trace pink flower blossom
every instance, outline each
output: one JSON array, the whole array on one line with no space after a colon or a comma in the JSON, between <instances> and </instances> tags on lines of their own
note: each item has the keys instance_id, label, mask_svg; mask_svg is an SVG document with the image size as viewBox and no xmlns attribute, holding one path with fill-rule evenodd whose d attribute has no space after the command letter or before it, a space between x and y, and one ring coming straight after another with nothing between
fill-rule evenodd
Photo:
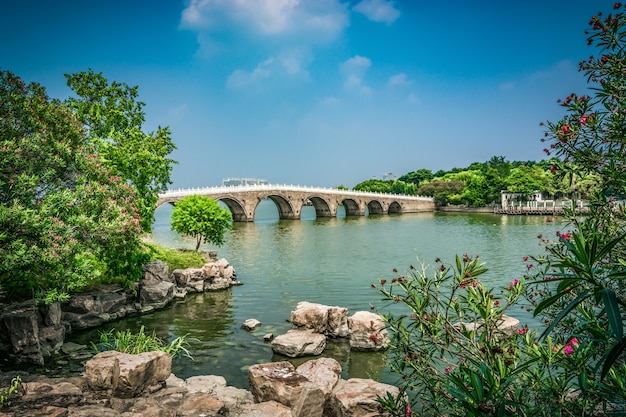
<instances>
[{"instance_id":1,"label":"pink flower blossom","mask_svg":"<svg viewBox=\"0 0 626 417\"><path fill-rule=\"evenodd\" d=\"M580 117L579 122L584 125L585 125L587 121L587 117L588 116L584 115Z\"/></svg>"},{"instance_id":2,"label":"pink flower blossom","mask_svg":"<svg viewBox=\"0 0 626 417\"><path fill-rule=\"evenodd\" d=\"M410 405L407 405L406 408L406 416L409 417L411 416L412 412Z\"/></svg>"},{"instance_id":3,"label":"pink flower blossom","mask_svg":"<svg viewBox=\"0 0 626 417\"><path fill-rule=\"evenodd\" d=\"M451 372L451 368L450 367L446 367L445 370L446 373L450 373Z\"/></svg>"},{"instance_id":4,"label":"pink flower blossom","mask_svg":"<svg viewBox=\"0 0 626 417\"><path fill-rule=\"evenodd\" d=\"M567 125L563 125L561 128L562 132L564 133L568 133L569 129L569 126Z\"/></svg>"},{"instance_id":5,"label":"pink flower blossom","mask_svg":"<svg viewBox=\"0 0 626 417\"><path fill-rule=\"evenodd\" d=\"M528 332L529 331L528 327L525 327L517 329L518 334L521 335L522 335Z\"/></svg>"},{"instance_id":6,"label":"pink flower blossom","mask_svg":"<svg viewBox=\"0 0 626 417\"><path fill-rule=\"evenodd\" d=\"M567 344L566 346L565 344L564 351L565 355L569 356L574 353L574 349L571 345Z\"/></svg>"}]
</instances>

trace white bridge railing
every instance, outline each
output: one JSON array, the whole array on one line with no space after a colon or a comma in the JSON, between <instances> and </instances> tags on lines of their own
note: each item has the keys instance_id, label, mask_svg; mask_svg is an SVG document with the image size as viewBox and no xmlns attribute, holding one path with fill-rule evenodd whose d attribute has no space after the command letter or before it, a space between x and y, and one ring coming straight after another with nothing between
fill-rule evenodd
<instances>
[{"instance_id":1,"label":"white bridge railing","mask_svg":"<svg viewBox=\"0 0 626 417\"><path fill-rule=\"evenodd\" d=\"M345 190L329 187L328 188L320 187L279 184L259 184L257 185L223 186L210 187L192 188L169 190L163 193L159 194L159 198L176 198L185 197L191 195L216 195L236 192L236 193L272 191L301 192L339 195L346 196L377 197L382 197L418 201L431 201L432 197L412 196L401 194L389 194L385 193Z\"/></svg>"}]
</instances>

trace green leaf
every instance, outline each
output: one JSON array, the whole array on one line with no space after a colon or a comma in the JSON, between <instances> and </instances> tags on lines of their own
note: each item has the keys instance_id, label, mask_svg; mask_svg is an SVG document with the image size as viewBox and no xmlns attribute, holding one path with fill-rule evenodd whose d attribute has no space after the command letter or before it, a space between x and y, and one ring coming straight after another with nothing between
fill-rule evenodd
<instances>
[{"instance_id":1,"label":"green leaf","mask_svg":"<svg viewBox=\"0 0 626 417\"><path fill-rule=\"evenodd\" d=\"M603 365L601 375L602 380L610 370L617 360L619 356L623 353L626 348L626 339L622 339L617 343L609 350L605 356L603 361Z\"/></svg>"},{"instance_id":2,"label":"green leaf","mask_svg":"<svg viewBox=\"0 0 626 417\"><path fill-rule=\"evenodd\" d=\"M541 339L548 335L557 324L573 309L592 294L589 290L582 293L575 299L567 305L544 331L540 337Z\"/></svg>"},{"instance_id":3,"label":"green leaf","mask_svg":"<svg viewBox=\"0 0 626 417\"><path fill-rule=\"evenodd\" d=\"M618 301L615 294L611 289L606 288L602 290L602 297L610 327L614 336L619 340L623 339L623 324L619 307Z\"/></svg>"}]
</instances>

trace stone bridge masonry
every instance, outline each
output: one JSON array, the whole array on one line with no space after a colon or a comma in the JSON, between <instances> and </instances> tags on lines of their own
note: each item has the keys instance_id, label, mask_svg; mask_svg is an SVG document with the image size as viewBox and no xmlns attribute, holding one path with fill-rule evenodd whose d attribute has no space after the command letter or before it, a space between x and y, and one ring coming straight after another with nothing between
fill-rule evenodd
<instances>
[{"instance_id":1,"label":"stone bridge masonry","mask_svg":"<svg viewBox=\"0 0 626 417\"><path fill-rule=\"evenodd\" d=\"M254 221L254 214L258 205L263 199L268 198L274 202L278 210L280 219L300 219L303 206L312 205L315 209L316 217L335 217L339 206L343 205L347 216L362 216L366 214L366 208L369 214L413 213L420 212L435 211L434 199L428 197L388 194L343 190L332 188L324 188L284 185L261 184L229 187L216 187L170 190L160 194L155 207L168 203L174 205L181 199L190 195L203 195L222 202L230 209L234 222L249 222Z\"/></svg>"}]
</instances>

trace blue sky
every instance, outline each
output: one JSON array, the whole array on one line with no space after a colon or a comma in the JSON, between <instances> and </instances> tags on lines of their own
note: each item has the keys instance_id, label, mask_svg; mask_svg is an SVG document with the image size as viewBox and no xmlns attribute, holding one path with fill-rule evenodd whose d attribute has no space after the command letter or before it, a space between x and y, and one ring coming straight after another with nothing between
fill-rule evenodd
<instances>
[{"instance_id":1,"label":"blue sky","mask_svg":"<svg viewBox=\"0 0 626 417\"><path fill-rule=\"evenodd\" d=\"M598 11L610 12L614 1L550 0L500 1L484 0L435 1L341 0L89 0L0 0L0 68L45 85L50 96L64 99L70 94L62 74L92 69L109 79L139 86L140 99L146 103L146 131L169 125L177 148L171 188L219 185L224 177L257 177L276 183L322 186L352 185L389 172L398 176L417 169L446 170L502 156L509 160L543 160L540 121L559 119L564 113L555 100L586 89L585 77L578 71L578 62L593 53L584 34L589 18Z\"/></svg>"}]
</instances>

